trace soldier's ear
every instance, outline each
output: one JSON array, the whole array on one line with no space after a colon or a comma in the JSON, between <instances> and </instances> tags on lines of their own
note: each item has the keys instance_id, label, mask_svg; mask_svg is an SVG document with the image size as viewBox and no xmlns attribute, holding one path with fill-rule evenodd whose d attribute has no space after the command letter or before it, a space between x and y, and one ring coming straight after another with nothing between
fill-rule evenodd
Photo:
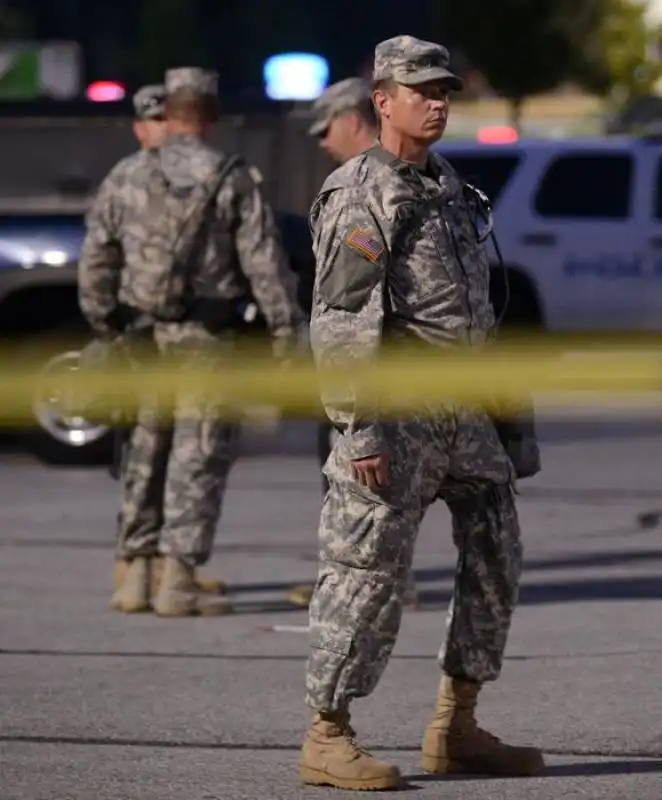
<instances>
[{"instance_id":1,"label":"soldier's ear","mask_svg":"<svg viewBox=\"0 0 662 800\"><path fill-rule=\"evenodd\" d=\"M378 118L388 118L390 115L390 96L384 87L377 87L373 92L373 102Z\"/></svg>"},{"instance_id":2,"label":"soldier's ear","mask_svg":"<svg viewBox=\"0 0 662 800\"><path fill-rule=\"evenodd\" d=\"M376 82L373 86L373 103L376 112L379 119L384 118L388 119L391 115L392 111L392 102L397 93L398 87L390 78L385 80Z\"/></svg>"}]
</instances>

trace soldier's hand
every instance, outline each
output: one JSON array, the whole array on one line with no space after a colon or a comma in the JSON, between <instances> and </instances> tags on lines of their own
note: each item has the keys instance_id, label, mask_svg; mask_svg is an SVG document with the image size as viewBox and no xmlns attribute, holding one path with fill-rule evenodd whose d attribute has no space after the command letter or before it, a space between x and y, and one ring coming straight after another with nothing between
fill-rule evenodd
<instances>
[{"instance_id":1,"label":"soldier's hand","mask_svg":"<svg viewBox=\"0 0 662 800\"><path fill-rule=\"evenodd\" d=\"M353 477L362 485L367 487L373 491L377 491L389 484L389 457L387 453L382 453L377 455L366 458L351 461L351 468Z\"/></svg>"}]
</instances>

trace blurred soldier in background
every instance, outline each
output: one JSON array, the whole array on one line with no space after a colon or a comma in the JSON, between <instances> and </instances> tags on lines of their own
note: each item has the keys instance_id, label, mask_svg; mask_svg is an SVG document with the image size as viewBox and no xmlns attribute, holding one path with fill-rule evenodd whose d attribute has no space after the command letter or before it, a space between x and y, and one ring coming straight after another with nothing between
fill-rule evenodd
<instances>
[{"instance_id":1,"label":"blurred soldier in background","mask_svg":"<svg viewBox=\"0 0 662 800\"><path fill-rule=\"evenodd\" d=\"M372 100L370 85L361 78L353 77L338 82L327 88L312 106L313 121L308 133L318 139L321 147L336 161L341 164L372 146L378 134L378 124Z\"/></svg>"},{"instance_id":2,"label":"blurred soldier in background","mask_svg":"<svg viewBox=\"0 0 662 800\"><path fill-rule=\"evenodd\" d=\"M145 161L147 151L154 150L163 142L166 132L165 115L164 117L166 89L163 84L145 85L137 91L133 98L134 113L133 132L142 149L122 160L105 180L109 184L120 183L124 180L123 175ZM202 589L219 594L225 593L225 587L222 581L207 578L202 575L196 575L196 581ZM123 558L116 558L114 580L116 591L123 584L129 562ZM151 569L152 593L157 591L163 559L155 559Z\"/></svg>"},{"instance_id":3,"label":"blurred soldier in background","mask_svg":"<svg viewBox=\"0 0 662 800\"><path fill-rule=\"evenodd\" d=\"M161 144L165 136L166 130L164 114L165 96L165 85L147 85L138 90L133 98L134 112L133 132L144 151L152 150ZM132 160L139 156L138 152L121 162L130 165Z\"/></svg>"},{"instance_id":4,"label":"blurred soldier in background","mask_svg":"<svg viewBox=\"0 0 662 800\"><path fill-rule=\"evenodd\" d=\"M379 129L369 84L361 78L353 77L338 82L328 87L312 106L313 121L309 128L309 134L319 140L320 145L333 159L342 164L363 152L373 145L378 137ZM327 418L319 423L317 443L320 467L324 466L329 456L336 431ZM288 595L288 601L296 605L308 606L314 590L314 584L303 584L294 587ZM405 607L416 608L419 603L413 573L410 573L407 590L404 600ZM322 494L325 495L329 487L326 477L322 472Z\"/></svg>"},{"instance_id":5,"label":"blurred soldier in background","mask_svg":"<svg viewBox=\"0 0 662 800\"><path fill-rule=\"evenodd\" d=\"M240 159L215 152L203 142L218 118L217 76L197 68L179 68L166 72L165 141L134 169L104 183L89 214L88 228L79 265L80 306L98 336L128 340L138 320L151 320L154 342L162 356L177 363L187 361L199 370L216 371L222 388L222 359L231 354L249 294L255 300L270 330L276 356L287 356L304 317L296 304L293 278L287 266L271 210L263 196L256 173ZM112 599L112 607L127 612L152 609L161 616L218 615L232 610L228 601L203 591L195 581L194 568L209 559L226 484L235 453L237 424L217 397L196 392L185 377L168 398L145 397L132 435L125 469L118 556L129 562L125 580ZM157 593L152 597L151 571L158 555L165 561Z\"/></svg>"},{"instance_id":6,"label":"blurred soldier in background","mask_svg":"<svg viewBox=\"0 0 662 800\"><path fill-rule=\"evenodd\" d=\"M121 160L106 178L99 190L99 194L113 191L112 187L123 183L129 173L139 165L144 165L148 152L158 147L165 140L166 128L164 112L166 90L163 84L142 86L133 96L134 118L132 127L135 136L141 146L139 151ZM225 592L224 583L197 574L196 580L204 590L220 594ZM114 581L116 590L123 584L129 562L123 558L117 557L115 563ZM152 594L157 591L162 563L162 559L155 559L151 570ZM115 264L109 264L109 269L113 269Z\"/></svg>"}]
</instances>

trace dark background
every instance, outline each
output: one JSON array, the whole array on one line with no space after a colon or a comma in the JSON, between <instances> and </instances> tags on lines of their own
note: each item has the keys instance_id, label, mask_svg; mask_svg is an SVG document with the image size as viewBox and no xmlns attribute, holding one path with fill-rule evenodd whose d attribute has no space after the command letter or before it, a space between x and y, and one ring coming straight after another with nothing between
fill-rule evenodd
<instances>
[{"instance_id":1,"label":"dark background","mask_svg":"<svg viewBox=\"0 0 662 800\"><path fill-rule=\"evenodd\" d=\"M124 80L132 88L148 80L157 79L164 59L172 65L199 64L219 70L222 93L233 96L241 94L247 97L262 93L262 66L265 59L276 53L298 50L319 53L330 61L332 82L356 73L370 62L374 45L381 40L404 32L427 39L439 34L432 22L440 4L426 0L407 0L405 12L402 2L392 0L329 0L320 4L307 0L136 0L122 0L116 5L98 3L93 0L19 0L3 3L29 19L34 39L66 39L78 41L83 47L86 64L85 80L106 79Z\"/></svg>"}]
</instances>

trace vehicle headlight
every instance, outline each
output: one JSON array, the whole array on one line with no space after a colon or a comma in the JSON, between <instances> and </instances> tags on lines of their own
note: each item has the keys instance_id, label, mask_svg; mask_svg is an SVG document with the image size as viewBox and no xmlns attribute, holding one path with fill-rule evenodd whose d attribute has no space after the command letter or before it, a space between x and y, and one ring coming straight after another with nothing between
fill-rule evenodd
<instances>
[{"instance_id":1,"label":"vehicle headlight","mask_svg":"<svg viewBox=\"0 0 662 800\"><path fill-rule=\"evenodd\" d=\"M67 264L68 260L68 255L65 251L59 250L46 250L39 254L38 261L43 264L50 266L57 267Z\"/></svg>"},{"instance_id":2,"label":"vehicle headlight","mask_svg":"<svg viewBox=\"0 0 662 800\"><path fill-rule=\"evenodd\" d=\"M21 249L22 250L14 255L24 269L32 269L39 266L61 267L67 265L70 259L68 253L62 250L56 249L43 250Z\"/></svg>"}]
</instances>

